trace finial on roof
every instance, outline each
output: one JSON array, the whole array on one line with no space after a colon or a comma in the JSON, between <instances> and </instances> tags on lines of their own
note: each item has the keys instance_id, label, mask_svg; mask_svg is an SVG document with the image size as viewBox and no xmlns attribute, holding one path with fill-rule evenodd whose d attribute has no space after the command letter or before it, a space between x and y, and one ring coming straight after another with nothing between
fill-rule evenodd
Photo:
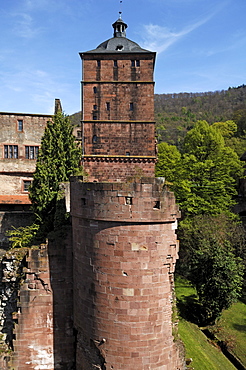
<instances>
[{"instance_id":1,"label":"finial on roof","mask_svg":"<svg viewBox=\"0 0 246 370\"><path fill-rule=\"evenodd\" d=\"M120 20L122 17L122 1L120 1L120 5L119 18Z\"/></svg>"}]
</instances>

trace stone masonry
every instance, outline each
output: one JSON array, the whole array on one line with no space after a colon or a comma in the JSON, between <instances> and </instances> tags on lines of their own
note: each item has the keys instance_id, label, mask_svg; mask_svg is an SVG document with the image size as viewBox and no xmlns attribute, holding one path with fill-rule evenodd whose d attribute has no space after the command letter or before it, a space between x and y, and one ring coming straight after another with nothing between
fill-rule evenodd
<instances>
[{"instance_id":1,"label":"stone masonry","mask_svg":"<svg viewBox=\"0 0 246 370\"><path fill-rule=\"evenodd\" d=\"M180 362L172 335L172 320L173 274L178 251L178 244L175 233L176 221L179 214L173 195L164 189L163 179L152 179L148 178L136 183L85 183L77 181L71 183L71 195L74 247L74 324L77 332L76 369L84 370L96 368L104 369L169 370L180 369Z\"/></svg>"}]
</instances>

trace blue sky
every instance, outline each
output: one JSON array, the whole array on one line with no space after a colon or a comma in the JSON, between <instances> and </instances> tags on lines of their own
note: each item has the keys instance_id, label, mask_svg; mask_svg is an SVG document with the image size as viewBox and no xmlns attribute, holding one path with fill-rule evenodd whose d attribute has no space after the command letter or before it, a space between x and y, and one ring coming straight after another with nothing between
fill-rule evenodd
<instances>
[{"instance_id":1,"label":"blue sky","mask_svg":"<svg viewBox=\"0 0 246 370\"><path fill-rule=\"evenodd\" d=\"M80 95L81 63L78 53L93 49L106 39L112 37L112 23L117 19L121 1L115 0L9 0L1 1L0 10L0 112L53 113L54 98L61 98L65 113L70 114L80 111ZM221 90L246 83L246 0L123 0L122 9L122 18L128 24L127 37L150 50L158 52L155 73L156 93L196 92Z\"/></svg>"}]
</instances>

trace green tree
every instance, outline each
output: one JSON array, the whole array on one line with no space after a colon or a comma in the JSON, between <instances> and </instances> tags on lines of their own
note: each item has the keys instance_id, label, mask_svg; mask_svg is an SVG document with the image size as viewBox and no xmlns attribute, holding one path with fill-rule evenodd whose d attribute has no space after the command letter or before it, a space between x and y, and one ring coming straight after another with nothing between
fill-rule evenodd
<instances>
[{"instance_id":1,"label":"green tree","mask_svg":"<svg viewBox=\"0 0 246 370\"><path fill-rule=\"evenodd\" d=\"M183 151L182 156L174 147L164 143L159 145L158 161L156 167L156 175L165 177L167 181L172 183L171 188L175 193L177 200L184 215L212 214L215 215L224 212L229 212L229 208L234 204L233 196L236 195L236 186L238 178L243 174L243 165L234 151L230 148L225 146L224 138L216 128L212 127L205 121L198 121L193 129L188 132L184 140Z\"/></svg>"},{"instance_id":2,"label":"green tree","mask_svg":"<svg viewBox=\"0 0 246 370\"><path fill-rule=\"evenodd\" d=\"M242 287L244 269L243 262L239 255L243 256L242 250L245 244L245 233L238 222L232 220L223 213L217 216L201 215L185 220L179 230L179 237L182 243L180 263L178 267L180 273L188 277L196 288L198 295L201 309L200 314L200 324L213 323L216 318L220 316L222 310L228 308L240 295Z\"/></svg>"},{"instance_id":3,"label":"green tree","mask_svg":"<svg viewBox=\"0 0 246 370\"><path fill-rule=\"evenodd\" d=\"M72 133L72 127L69 118L59 111L48 123L41 141L41 146L38 157L33 181L30 187L30 198L32 202L32 207L34 212L41 222L46 224L47 229L53 228L53 224L60 183L68 181L70 176L79 172L79 163L81 156L80 150L75 141L75 139Z\"/></svg>"}]
</instances>

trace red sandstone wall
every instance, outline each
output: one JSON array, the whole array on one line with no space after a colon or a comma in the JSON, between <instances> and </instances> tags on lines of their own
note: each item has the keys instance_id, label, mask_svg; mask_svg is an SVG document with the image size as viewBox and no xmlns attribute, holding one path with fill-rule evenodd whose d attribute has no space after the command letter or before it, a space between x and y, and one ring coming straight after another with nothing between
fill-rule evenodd
<instances>
[{"instance_id":1,"label":"red sandstone wall","mask_svg":"<svg viewBox=\"0 0 246 370\"><path fill-rule=\"evenodd\" d=\"M14 342L14 361L12 369L19 370L53 370L57 369L62 370L70 370L74 369L74 338L72 316L73 305L72 298L72 261L71 246L72 244L69 231L64 228L64 234L62 238L56 235L55 240L49 242L48 246L43 245L41 249L30 250L28 257L24 283L21 287L20 292L19 312L14 317L16 324L15 328L16 338Z\"/></svg>"},{"instance_id":2,"label":"red sandstone wall","mask_svg":"<svg viewBox=\"0 0 246 370\"><path fill-rule=\"evenodd\" d=\"M155 163L155 159L147 158L127 158L129 157L121 158L117 158L109 157L103 158L87 157L89 158L84 158L83 165L85 171L90 174L89 181L100 181L98 182L108 181L112 182L119 181L134 181L141 177L154 177Z\"/></svg>"},{"instance_id":3,"label":"red sandstone wall","mask_svg":"<svg viewBox=\"0 0 246 370\"><path fill-rule=\"evenodd\" d=\"M145 179L146 183L122 184L106 184L71 182L71 199L74 240L74 321L77 332L77 368L81 370L93 369L92 364L99 369L173 370L179 369L178 353L173 342L171 318L172 306L173 273L178 250L178 244L175 233L176 219L179 214L175 204L173 194L163 191L161 181L156 179Z\"/></svg>"}]
</instances>

